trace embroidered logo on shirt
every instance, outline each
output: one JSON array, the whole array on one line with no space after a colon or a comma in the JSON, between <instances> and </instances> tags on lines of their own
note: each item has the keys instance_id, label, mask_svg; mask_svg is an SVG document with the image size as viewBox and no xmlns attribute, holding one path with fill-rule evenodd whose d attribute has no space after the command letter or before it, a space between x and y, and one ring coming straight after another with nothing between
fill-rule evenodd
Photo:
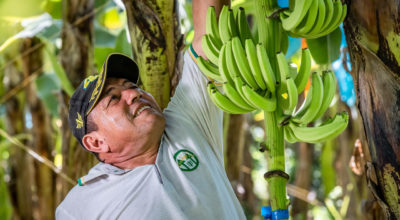
<instances>
[{"instance_id":1,"label":"embroidered logo on shirt","mask_svg":"<svg viewBox=\"0 0 400 220\"><path fill-rule=\"evenodd\" d=\"M199 161L195 154L193 152L186 150L180 150L174 154L174 159L178 166L182 171L191 171L195 170L198 166L199 165Z\"/></svg>"}]
</instances>

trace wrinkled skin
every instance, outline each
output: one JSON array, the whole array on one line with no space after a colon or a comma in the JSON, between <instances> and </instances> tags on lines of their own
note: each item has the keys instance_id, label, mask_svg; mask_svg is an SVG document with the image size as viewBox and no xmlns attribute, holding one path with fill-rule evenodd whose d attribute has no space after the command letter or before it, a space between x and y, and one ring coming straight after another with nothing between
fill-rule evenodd
<instances>
[{"instance_id":1,"label":"wrinkled skin","mask_svg":"<svg viewBox=\"0 0 400 220\"><path fill-rule=\"evenodd\" d=\"M98 129L85 135L83 139L83 143L88 150L99 154L99 158L105 162L124 169L132 169L138 166L149 164L154 164L157 155L160 142L165 126L165 120L161 109L151 95L138 87L133 83L125 79L119 78L108 78L104 86L100 100L93 109L90 114ZM138 111L145 106L149 107L140 112Z\"/></svg>"}]
</instances>

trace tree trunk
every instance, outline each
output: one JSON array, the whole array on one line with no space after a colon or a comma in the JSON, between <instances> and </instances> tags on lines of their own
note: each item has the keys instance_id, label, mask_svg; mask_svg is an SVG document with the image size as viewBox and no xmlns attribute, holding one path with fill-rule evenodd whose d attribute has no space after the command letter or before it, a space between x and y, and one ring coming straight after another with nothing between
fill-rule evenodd
<instances>
[{"instance_id":1,"label":"tree trunk","mask_svg":"<svg viewBox=\"0 0 400 220\"><path fill-rule=\"evenodd\" d=\"M250 126L248 122L251 120L252 115L247 115L246 120L245 129L244 127L245 133L244 137L245 141L243 149L243 160L241 168L241 177L242 175L241 182L245 191L241 197L242 206L244 209L247 219L249 219L256 215L259 211L258 199L257 198L253 191L254 187L253 181L252 179L251 172L253 169L253 160L252 156L250 152L250 147L252 147L254 141L252 135L250 131Z\"/></svg>"},{"instance_id":2,"label":"tree trunk","mask_svg":"<svg viewBox=\"0 0 400 220\"><path fill-rule=\"evenodd\" d=\"M66 73L75 89L86 76L94 73L93 58L93 18L94 0L63 0L63 25L61 33L62 43L62 47L60 53L60 57L61 63ZM62 139L62 154L63 162L62 171L74 179L76 179L86 174L93 165L96 160L94 156L84 151L78 142L73 138L68 126L68 105L69 97L63 92L59 95L60 105L60 116L62 123L61 129ZM61 195L57 199L63 199L68 191L72 188L71 184L59 178L62 185Z\"/></svg>"},{"instance_id":3,"label":"tree trunk","mask_svg":"<svg viewBox=\"0 0 400 220\"><path fill-rule=\"evenodd\" d=\"M10 145L9 155L9 163L10 182L7 183L13 209L13 219L33 219L32 191L30 187L33 179L32 173L32 158L26 155L26 152L19 148L13 145ZM25 132L24 108L23 101L21 101L21 97L14 96L5 103L6 109L5 127L8 133L13 136L14 135L20 134ZM5 91L9 91L22 81L22 74L18 71L15 63L12 63L5 67L4 76L7 80L4 80L4 87Z\"/></svg>"},{"instance_id":4,"label":"tree trunk","mask_svg":"<svg viewBox=\"0 0 400 220\"><path fill-rule=\"evenodd\" d=\"M376 196L383 201L383 208L389 218L395 218L400 219L400 108L400 37L400 4L399 0L391 1L387 0L375 1L347 0L348 8L348 15L344 23L344 27L352 65L352 74L354 78L358 101L358 105L363 121L364 128L372 160L372 164L375 169L377 176Z\"/></svg>"},{"instance_id":5,"label":"tree trunk","mask_svg":"<svg viewBox=\"0 0 400 220\"><path fill-rule=\"evenodd\" d=\"M33 83L30 83L26 88L26 99L32 119L32 130L31 128L32 139L28 144L36 152L43 157L53 160L52 152L53 148L51 130L50 116L41 100L36 96L37 92ZM55 208L54 197L56 191L55 188L55 173L48 167L36 160L34 162L37 200L38 200L38 219L54 219ZM42 50L39 49L23 58L23 65L24 77L26 78L35 72L42 71ZM38 38L26 38L24 42L22 51L25 51L30 49L41 43Z\"/></svg>"},{"instance_id":6,"label":"tree trunk","mask_svg":"<svg viewBox=\"0 0 400 220\"><path fill-rule=\"evenodd\" d=\"M246 131L245 127L245 115L238 115L232 114L229 119L228 132L227 132L225 149L226 155L225 169L228 177L238 197L240 197L237 191L237 187L240 182L241 169L243 158L243 154L239 152L243 152L245 141L245 135Z\"/></svg>"},{"instance_id":7,"label":"tree trunk","mask_svg":"<svg viewBox=\"0 0 400 220\"><path fill-rule=\"evenodd\" d=\"M251 120L248 115L240 114L242 115L231 114L233 115L227 115L227 132L225 140L225 169L234 191L240 202L244 210L246 216L249 218L255 215L258 210L257 204L257 199L253 192L253 182L251 177L252 163L252 159L249 148L251 147L254 141L249 128L250 127L248 121Z\"/></svg>"},{"instance_id":8,"label":"tree trunk","mask_svg":"<svg viewBox=\"0 0 400 220\"><path fill-rule=\"evenodd\" d=\"M312 173L312 169L314 149L314 146L315 145L303 142L298 142L296 147L298 152L298 157L296 173L295 180L295 185L303 189L310 189L311 187ZM292 211L291 215L297 219L307 219L308 203L295 197L294 196L292 206Z\"/></svg>"},{"instance_id":9,"label":"tree trunk","mask_svg":"<svg viewBox=\"0 0 400 220\"><path fill-rule=\"evenodd\" d=\"M180 32L178 19L175 1L159 0L142 0L138 1L130 0L123 0L126 9L130 36L132 44L133 56L138 64L140 70L140 79L145 90L153 95L162 108L166 107L170 99L171 90L175 85L177 81L174 76L179 76L179 68L176 68L180 62L179 53L183 45L183 38ZM171 79L175 79L172 83L171 87Z\"/></svg>"}]
</instances>

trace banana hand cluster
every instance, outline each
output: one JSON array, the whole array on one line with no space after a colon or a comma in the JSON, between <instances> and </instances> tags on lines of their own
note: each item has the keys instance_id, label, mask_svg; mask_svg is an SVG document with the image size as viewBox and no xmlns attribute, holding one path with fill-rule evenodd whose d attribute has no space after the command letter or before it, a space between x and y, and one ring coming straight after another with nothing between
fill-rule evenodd
<instances>
[{"instance_id":1,"label":"banana hand cluster","mask_svg":"<svg viewBox=\"0 0 400 220\"><path fill-rule=\"evenodd\" d=\"M311 86L303 103L297 111L293 111L288 120L284 126L285 139L291 143L300 141L303 142L316 143L325 140L334 138L338 135L347 127L348 121L348 116L346 112L338 114L332 119L328 119L320 125L315 127L308 127L307 124L320 118L325 112L327 110L333 99L336 91L336 79L332 71L323 71L322 77L316 71L312 75Z\"/></svg>"},{"instance_id":2,"label":"banana hand cluster","mask_svg":"<svg viewBox=\"0 0 400 220\"><path fill-rule=\"evenodd\" d=\"M294 7L289 5L289 8L293 8L293 10L288 9L280 13L283 28L288 32L290 36L300 38L316 38L324 36L335 30L343 21L347 12L347 4L342 4L341 0L298 0L290 2L295 3Z\"/></svg>"},{"instance_id":3,"label":"banana hand cluster","mask_svg":"<svg viewBox=\"0 0 400 220\"><path fill-rule=\"evenodd\" d=\"M318 126L313 127L309 127L295 124L290 122L288 125L284 126L284 130L285 138L288 142L292 143L297 142L301 142L316 143L327 140L332 139L336 137L345 130L348 124L348 114L345 112L336 115L332 118L327 119L325 122Z\"/></svg>"}]
</instances>

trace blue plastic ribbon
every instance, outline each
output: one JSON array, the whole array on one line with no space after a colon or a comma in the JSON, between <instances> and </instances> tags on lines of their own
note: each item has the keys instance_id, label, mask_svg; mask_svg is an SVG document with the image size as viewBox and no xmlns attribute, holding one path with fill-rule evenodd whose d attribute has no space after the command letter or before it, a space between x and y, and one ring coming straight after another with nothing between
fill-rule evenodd
<instances>
[{"instance_id":1,"label":"blue plastic ribbon","mask_svg":"<svg viewBox=\"0 0 400 220\"><path fill-rule=\"evenodd\" d=\"M285 210L278 210L272 211L272 220L285 219L289 219L289 213L288 209L283 209Z\"/></svg>"},{"instance_id":2,"label":"blue plastic ribbon","mask_svg":"<svg viewBox=\"0 0 400 220\"><path fill-rule=\"evenodd\" d=\"M262 206L261 209L261 216L265 217L263 218L266 219L271 219L272 213L272 208L269 206Z\"/></svg>"},{"instance_id":3,"label":"blue plastic ribbon","mask_svg":"<svg viewBox=\"0 0 400 220\"><path fill-rule=\"evenodd\" d=\"M261 216L265 217L263 218L265 219L274 220L285 219L289 219L289 213L288 209L280 210L278 210L272 211L272 208L269 206L265 206L261 207Z\"/></svg>"}]
</instances>

